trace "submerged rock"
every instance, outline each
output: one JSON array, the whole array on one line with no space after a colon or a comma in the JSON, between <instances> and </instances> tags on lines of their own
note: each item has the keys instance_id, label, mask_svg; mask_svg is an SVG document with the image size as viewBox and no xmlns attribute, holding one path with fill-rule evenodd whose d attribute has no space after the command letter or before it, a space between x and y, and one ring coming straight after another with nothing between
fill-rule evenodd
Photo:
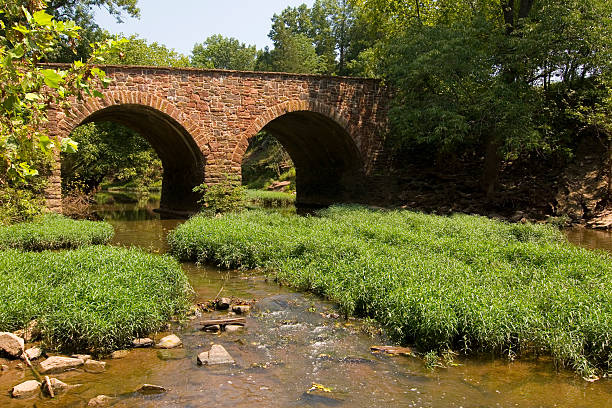
<instances>
[{"instance_id":1,"label":"submerged rock","mask_svg":"<svg viewBox=\"0 0 612 408\"><path fill-rule=\"evenodd\" d=\"M161 350L157 350L157 356L160 360L164 361L173 360L178 360L183 359L187 357L187 353L185 349L165 349Z\"/></svg>"},{"instance_id":2,"label":"submerged rock","mask_svg":"<svg viewBox=\"0 0 612 408\"><path fill-rule=\"evenodd\" d=\"M41 383L35 380L28 380L14 387L11 391L11 396L14 398L27 398L38 394L40 390Z\"/></svg>"},{"instance_id":3,"label":"submerged rock","mask_svg":"<svg viewBox=\"0 0 612 408\"><path fill-rule=\"evenodd\" d=\"M154 345L154 341L152 339L148 338L137 338L132 341L132 343L133 347L137 348L150 347Z\"/></svg>"},{"instance_id":4,"label":"submerged rock","mask_svg":"<svg viewBox=\"0 0 612 408\"><path fill-rule=\"evenodd\" d=\"M148 395L151 394L159 394L164 393L168 390L167 389L163 387L158 385L148 384L144 384L136 391L142 394Z\"/></svg>"},{"instance_id":5,"label":"submerged rock","mask_svg":"<svg viewBox=\"0 0 612 408\"><path fill-rule=\"evenodd\" d=\"M111 353L111 358L114 359L121 359L127 357L129 353L129 350L117 350Z\"/></svg>"},{"instance_id":6,"label":"submerged rock","mask_svg":"<svg viewBox=\"0 0 612 408\"><path fill-rule=\"evenodd\" d=\"M197 359L198 365L209 365L228 364L232 364L235 362L231 355L227 352L223 346L219 345L212 345L211 349L207 352L203 352L198 355Z\"/></svg>"},{"instance_id":7,"label":"submerged rock","mask_svg":"<svg viewBox=\"0 0 612 408\"><path fill-rule=\"evenodd\" d=\"M168 349L177 347L181 345L182 343L181 339L177 336L173 334L169 335L162 338L157 345L158 348Z\"/></svg>"},{"instance_id":8,"label":"submerged rock","mask_svg":"<svg viewBox=\"0 0 612 408\"><path fill-rule=\"evenodd\" d=\"M87 405L89 407L104 407L110 405L111 402L115 400L115 398L105 395L99 395L94 398L90 399Z\"/></svg>"},{"instance_id":9,"label":"submerged rock","mask_svg":"<svg viewBox=\"0 0 612 408\"><path fill-rule=\"evenodd\" d=\"M63 382L55 378L49 378L49 382L54 393L57 394L68 390L76 387L79 385L70 385ZM48 389L46 385L42 385L43 393L48 394Z\"/></svg>"},{"instance_id":10,"label":"submerged rock","mask_svg":"<svg viewBox=\"0 0 612 408\"><path fill-rule=\"evenodd\" d=\"M24 350L24 339L12 333L8 332L0 332L0 351L2 351L11 357L16 358L20 357Z\"/></svg>"},{"instance_id":11,"label":"submerged rock","mask_svg":"<svg viewBox=\"0 0 612 408\"><path fill-rule=\"evenodd\" d=\"M89 373L101 373L105 371L106 362L104 362L90 359L85 362L84 366L84 370Z\"/></svg>"},{"instance_id":12,"label":"submerged rock","mask_svg":"<svg viewBox=\"0 0 612 408\"><path fill-rule=\"evenodd\" d=\"M79 358L75 358L59 356L53 356L48 358L40 363L40 370L42 374L49 373L56 373L61 372L79 367L83 365L84 361Z\"/></svg>"}]
</instances>

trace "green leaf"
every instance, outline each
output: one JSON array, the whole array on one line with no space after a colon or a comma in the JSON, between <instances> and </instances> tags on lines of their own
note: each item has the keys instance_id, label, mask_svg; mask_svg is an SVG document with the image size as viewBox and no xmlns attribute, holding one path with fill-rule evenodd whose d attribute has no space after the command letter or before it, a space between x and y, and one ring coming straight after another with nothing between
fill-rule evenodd
<instances>
[{"instance_id":1,"label":"green leaf","mask_svg":"<svg viewBox=\"0 0 612 408\"><path fill-rule=\"evenodd\" d=\"M104 95L99 91L95 89L92 92L93 96L98 98L102 98Z\"/></svg>"},{"instance_id":2,"label":"green leaf","mask_svg":"<svg viewBox=\"0 0 612 408\"><path fill-rule=\"evenodd\" d=\"M35 101L40 99L40 95L35 93L26 93L25 95L25 99L29 101Z\"/></svg>"},{"instance_id":3,"label":"green leaf","mask_svg":"<svg viewBox=\"0 0 612 408\"><path fill-rule=\"evenodd\" d=\"M39 139L39 145L41 149L42 150L46 152L47 151L48 151L54 147L54 144L52 140L46 135L42 135Z\"/></svg>"},{"instance_id":4,"label":"green leaf","mask_svg":"<svg viewBox=\"0 0 612 408\"><path fill-rule=\"evenodd\" d=\"M8 56L13 59L18 59L24 56L24 48L22 44L17 44L13 49L8 52Z\"/></svg>"},{"instance_id":5,"label":"green leaf","mask_svg":"<svg viewBox=\"0 0 612 408\"><path fill-rule=\"evenodd\" d=\"M45 26L51 25L53 17L45 12L44 10L39 10L33 14L33 18L34 20L38 25Z\"/></svg>"},{"instance_id":6,"label":"green leaf","mask_svg":"<svg viewBox=\"0 0 612 408\"><path fill-rule=\"evenodd\" d=\"M58 88L60 83L62 80L62 76L61 76L54 70L49 69L45 69L41 71L44 77L44 81L46 85L52 88Z\"/></svg>"},{"instance_id":7,"label":"green leaf","mask_svg":"<svg viewBox=\"0 0 612 408\"><path fill-rule=\"evenodd\" d=\"M63 138L61 141L61 150L62 152L71 153L75 153L78 149L78 143L72 139L67 137L68 138Z\"/></svg>"}]
</instances>

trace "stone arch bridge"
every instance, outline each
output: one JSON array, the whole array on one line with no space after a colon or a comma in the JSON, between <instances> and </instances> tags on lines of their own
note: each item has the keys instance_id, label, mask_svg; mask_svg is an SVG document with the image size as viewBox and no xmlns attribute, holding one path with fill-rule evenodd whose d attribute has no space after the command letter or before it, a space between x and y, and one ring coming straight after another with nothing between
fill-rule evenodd
<instances>
[{"instance_id":1,"label":"stone arch bridge","mask_svg":"<svg viewBox=\"0 0 612 408\"><path fill-rule=\"evenodd\" d=\"M102 98L93 98L78 102L74 101L69 114L55 109L49 112L49 131L52 136L66 137L78 126L90 122L113 121L134 129L147 139L162 161L164 170L160 211L187 212L196 210L198 197L192 192L193 187L202 183L222 183L231 175L241 178L241 163L250 138L263 129L272 133L285 148L296 166L297 205L325 205L336 202L359 202L372 201L376 184L376 175L383 170L382 153L387 121L388 93L378 80L371 79L265 72L252 72L129 66L105 66L104 70L113 81ZM53 168L47 193L48 207L61 212L61 177L58 157Z\"/></svg>"}]
</instances>

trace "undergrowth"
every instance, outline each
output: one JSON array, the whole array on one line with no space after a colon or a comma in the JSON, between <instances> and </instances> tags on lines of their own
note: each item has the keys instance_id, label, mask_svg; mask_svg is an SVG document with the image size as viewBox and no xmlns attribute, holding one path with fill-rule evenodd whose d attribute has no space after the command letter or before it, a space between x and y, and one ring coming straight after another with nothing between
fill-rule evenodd
<instances>
[{"instance_id":1,"label":"undergrowth","mask_svg":"<svg viewBox=\"0 0 612 408\"><path fill-rule=\"evenodd\" d=\"M182 311L187 307L190 290L187 279L178 262L171 257L150 254L138 249L128 249L105 246L94 246L81 249L65 251L22 252L14 250L0 251L0 331L12 331L23 328L31 319L36 319L43 334L43 340L47 347L62 350L102 353L125 347L136 337L142 337L162 328L173 315Z\"/></svg>"},{"instance_id":2,"label":"undergrowth","mask_svg":"<svg viewBox=\"0 0 612 408\"><path fill-rule=\"evenodd\" d=\"M346 313L376 318L397 341L415 344L424 351L459 350L466 352L486 351L511 356L549 353L559 365L568 366L585 376L612 371L612 262L610 255L581 249L566 242L560 231L550 226L510 224L475 216L459 215L443 217L406 211L379 211L358 207L333 207L321 212L318 217L285 216L261 211L252 211L215 218L194 217L169 235L170 250L178 259L213 263L226 268L265 268L278 279L300 289L312 291L337 302Z\"/></svg>"}]
</instances>

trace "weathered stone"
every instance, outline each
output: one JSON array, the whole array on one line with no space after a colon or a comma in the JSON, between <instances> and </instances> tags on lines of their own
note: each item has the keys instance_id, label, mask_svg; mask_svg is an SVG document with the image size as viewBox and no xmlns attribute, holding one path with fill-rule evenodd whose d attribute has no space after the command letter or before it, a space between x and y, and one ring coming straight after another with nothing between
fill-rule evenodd
<instances>
[{"instance_id":1,"label":"weathered stone","mask_svg":"<svg viewBox=\"0 0 612 408\"><path fill-rule=\"evenodd\" d=\"M111 358L114 359L121 359L127 357L129 353L129 350L117 350L111 353Z\"/></svg>"},{"instance_id":2,"label":"weathered stone","mask_svg":"<svg viewBox=\"0 0 612 408\"><path fill-rule=\"evenodd\" d=\"M33 347L26 350L25 349L25 353L29 360L34 360L42 356L42 350L38 347Z\"/></svg>"},{"instance_id":3,"label":"weathered stone","mask_svg":"<svg viewBox=\"0 0 612 408\"><path fill-rule=\"evenodd\" d=\"M228 364L232 364L235 362L231 355L227 352L223 346L219 345L212 345L210 351L200 353L197 358L198 365L209 365Z\"/></svg>"},{"instance_id":4,"label":"weathered stone","mask_svg":"<svg viewBox=\"0 0 612 408\"><path fill-rule=\"evenodd\" d=\"M142 394L148 395L151 394L159 394L164 393L168 390L167 389L163 387L158 385L148 384L144 384L136 391Z\"/></svg>"},{"instance_id":5,"label":"weathered stone","mask_svg":"<svg viewBox=\"0 0 612 408\"><path fill-rule=\"evenodd\" d=\"M26 343L28 343L37 340L40 336L40 329L38 328L38 324L37 320L31 320L24 329L22 329L12 332L19 337L22 337Z\"/></svg>"},{"instance_id":6,"label":"weathered stone","mask_svg":"<svg viewBox=\"0 0 612 408\"><path fill-rule=\"evenodd\" d=\"M90 359L91 359L91 355L85 354L74 354L70 357L75 358L79 358L85 362Z\"/></svg>"},{"instance_id":7,"label":"weathered stone","mask_svg":"<svg viewBox=\"0 0 612 408\"><path fill-rule=\"evenodd\" d=\"M87 406L90 407L105 407L110 405L115 399L115 398L105 395L99 395L94 398L90 399Z\"/></svg>"},{"instance_id":8,"label":"weathered stone","mask_svg":"<svg viewBox=\"0 0 612 408\"><path fill-rule=\"evenodd\" d=\"M172 334L162 338L157 345L158 348L162 348L167 349L174 348L179 346L183 343L182 342L179 337L173 334Z\"/></svg>"},{"instance_id":9,"label":"weathered stone","mask_svg":"<svg viewBox=\"0 0 612 408\"><path fill-rule=\"evenodd\" d=\"M146 347L150 347L154 345L154 341L152 339L148 338L137 338L139 339L134 339L132 342L133 347L138 348Z\"/></svg>"},{"instance_id":10,"label":"weathered stone","mask_svg":"<svg viewBox=\"0 0 612 408\"><path fill-rule=\"evenodd\" d=\"M240 325L226 325L225 327L225 331L229 333L237 332L242 330L244 326Z\"/></svg>"},{"instance_id":11,"label":"weathered stone","mask_svg":"<svg viewBox=\"0 0 612 408\"><path fill-rule=\"evenodd\" d=\"M14 398L26 398L31 397L38 394L40 390L41 383L35 380L28 380L14 387L11 391L11 396Z\"/></svg>"},{"instance_id":12,"label":"weathered stone","mask_svg":"<svg viewBox=\"0 0 612 408\"><path fill-rule=\"evenodd\" d=\"M75 358L59 356L53 356L48 358L40 363L40 372L44 374L49 373L57 373L76 368L82 366L85 362L79 358Z\"/></svg>"},{"instance_id":13,"label":"weathered stone","mask_svg":"<svg viewBox=\"0 0 612 408\"><path fill-rule=\"evenodd\" d=\"M231 303L231 300L232 299L223 297L223 298L218 299L216 303L216 309L221 310L225 310L229 308Z\"/></svg>"},{"instance_id":14,"label":"weathered stone","mask_svg":"<svg viewBox=\"0 0 612 408\"><path fill-rule=\"evenodd\" d=\"M84 370L89 373L101 373L105 371L106 362L99 361L90 359L89 359L85 362L84 366Z\"/></svg>"},{"instance_id":15,"label":"weathered stone","mask_svg":"<svg viewBox=\"0 0 612 408\"><path fill-rule=\"evenodd\" d=\"M55 378L49 378L49 382L53 391L55 395L73 388L77 387L79 385L70 385L63 382ZM44 384L43 382L42 387L43 393L48 394L49 394L48 388L45 382Z\"/></svg>"},{"instance_id":16,"label":"weathered stone","mask_svg":"<svg viewBox=\"0 0 612 408\"><path fill-rule=\"evenodd\" d=\"M9 356L14 358L18 358L24 350L24 339L12 333L6 332L0 332L0 350Z\"/></svg>"},{"instance_id":17,"label":"weathered stone","mask_svg":"<svg viewBox=\"0 0 612 408\"><path fill-rule=\"evenodd\" d=\"M231 310L238 314L245 314L249 313L250 309L250 306L248 305L234 305Z\"/></svg>"},{"instance_id":18,"label":"weathered stone","mask_svg":"<svg viewBox=\"0 0 612 408\"><path fill-rule=\"evenodd\" d=\"M109 67L106 71L111 82L103 98L86 98L82 102L72 98L71 114L67 115L59 108L51 107L45 130L59 139L67 136L84 120L103 121L119 114L123 123L144 127L141 132L148 134L155 150L162 156L165 165L161 209L187 212L197 209L198 196L191 189L200 183L219 184L231 176L241 177L240 165L250 139L266 125L292 153L292 158L300 168L297 201L306 204L328 204L335 201L354 201L366 193L370 199L379 187L374 176L385 170L388 163L383 152L390 96L386 87L377 79L363 79L265 72L249 73L141 67ZM55 164L46 192L47 206L61 212L61 167Z\"/></svg>"}]
</instances>

